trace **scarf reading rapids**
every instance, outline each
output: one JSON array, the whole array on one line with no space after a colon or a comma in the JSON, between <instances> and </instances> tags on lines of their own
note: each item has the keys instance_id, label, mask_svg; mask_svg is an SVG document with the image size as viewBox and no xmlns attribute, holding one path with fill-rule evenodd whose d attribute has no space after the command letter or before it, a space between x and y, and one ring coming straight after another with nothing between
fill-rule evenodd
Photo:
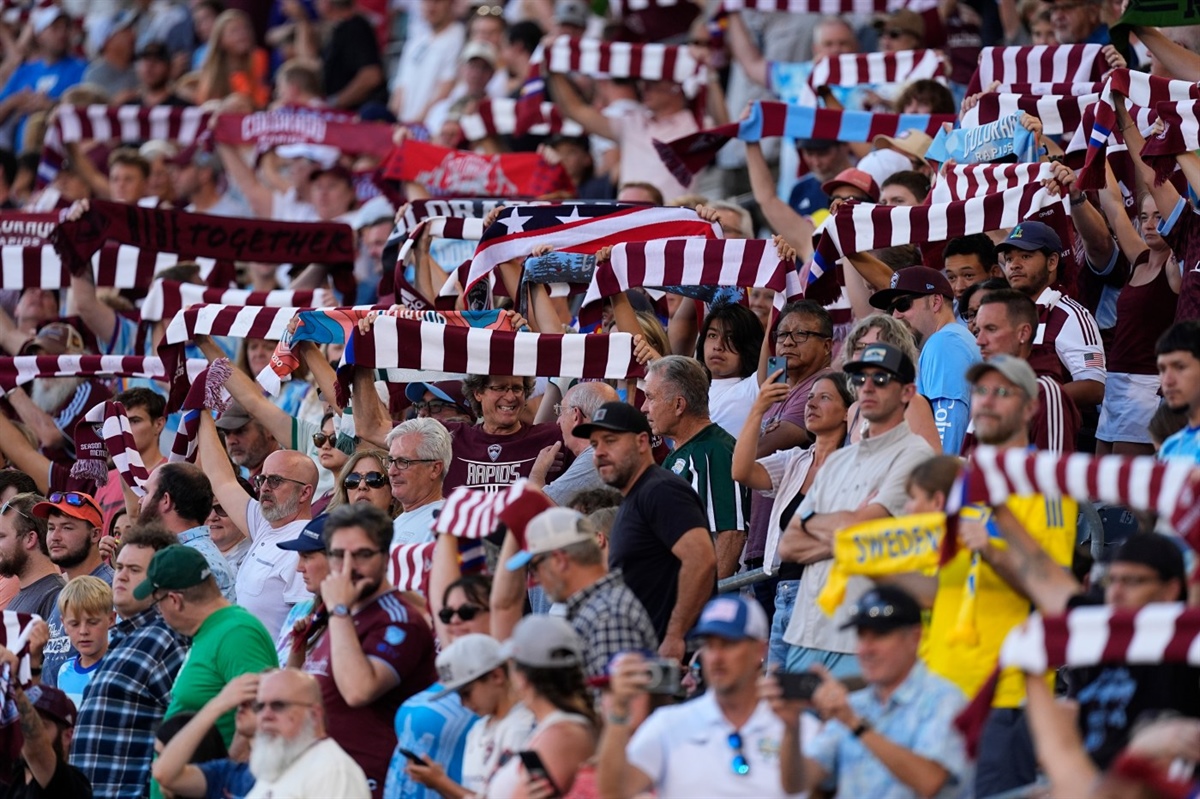
<instances>
[{"instance_id":1,"label":"scarf reading rapids","mask_svg":"<svg viewBox=\"0 0 1200 799\"><path fill-rule=\"evenodd\" d=\"M561 164L551 164L536 153L521 153L489 155L452 149L409 139L391 151L384 164L383 175L385 179L418 183L434 196L517 196L536 197L562 192L574 193L575 187Z\"/></svg>"},{"instance_id":2,"label":"scarf reading rapids","mask_svg":"<svg viewBox=\"0 0 1200 799\"><path fill-rule=\"evenodd\" d=\"M72 478L92 480L99 485L107 484L109 470L107 465L110 458L125 484L138 496L143 496L149 475L135 444L126 410L121 402L107 401L93 407L75 427L75 442L77 459L70 472Z\"/></svg>"},{"instance_id":3,"label":"scarf reading rapids","mask_svg":"<svg viewBox=\"0 0 1200 799\"><path fill-rule=\"evenodd\" d=\"M0 213L0 247L39 247L49 245L49 238L58 222L58 212L34 213L8 211Z\"/></svg>"},{"instance_id":4,"label":"scarf reading rapids","mask_svg":"<svg viewBox=\"0 0 1200 799\"><path fill-rule=\"evenodd\" d=\"M197 437L200 425L200 414L214 411L223 412L228 404L222 390L232 373L232 367L228 358L218 358L207 368L194 378L190 388L182 404L183 415L172 444L169 461L174 462L183 461L194 462L197 448Z\"/></svg>"},{"instance_id":5,"label":"scarf reading rapids","mask_svg":"<svg viewBox=\"0 0 1200 799\"><path fill-rule=\"evenodd\" d=\"M274 307L309 307L334 304L332 295L326 289L306 290L279 290L263 292L238 289L221 289L161 279L152 284L141 308L141 320L146 321L156 321L173 318L181 308L199 304L211 304Z\"/></svg>"},{"instance_id":6,"label":"scarf reading rapids","mask_svg":"<svg viewBox=\"0 0 1200 799\"><path fill-rule=\"evenodd\" d=\"M980 51L979 66L968 87L967 94L971 95L984 90L996 80L1000 83L999 92L1012 91L1007 87L1020 84L1063 83L1082 83L1099 81L1108 68L1107 62L1101 53L1102 44L1071 44L1015 47L985 47Z\"/></svg>"},{"instance_id":7,"label":"scarf reading rapids","mask_svg":"<svg viewBox=\"0 0 1200 799\"><path fill-rule=\"evenodd\" d=\"M718 150L732 139L754 142L773 137L787 137L797 139L825 139L846 142L872 142L877 135L896 136L907 130L920 130L932 136L946 123L957 124L957 116L950 114L880 114L796 106L775 102L756 102L751 107L750 116L745 120L698 132L667 143L655 142L656 150L674 176L686 185L713 160Z\"/></svg>"},{"instance_id":8,"label":"scarf reading rapids","mask_svg":"<svg viewBox=\"0 0 1200 799\"><path fill-rule=\"evenodd\" d=\"M833 562L826 583L816 602L826 614L831 616L843 601L850 576L878 577L909 572L929 572L936 569L938 562L939 543L945 531L945 513L924 513L869 521L839 530L833 540Z\"/></svg>"}]
</instances>

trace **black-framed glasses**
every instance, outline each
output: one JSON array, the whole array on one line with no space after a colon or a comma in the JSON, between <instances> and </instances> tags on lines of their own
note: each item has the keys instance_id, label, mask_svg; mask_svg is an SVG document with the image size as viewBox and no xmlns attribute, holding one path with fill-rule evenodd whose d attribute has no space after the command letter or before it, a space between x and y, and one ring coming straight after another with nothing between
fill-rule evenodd
<instances>
[{"instance_id":1,"label":"black-framed glasses","mask_svg":"<svg viewBox=\"0 0 1200 799\"><path fill-rule=\"evenodd\" d=\"M897 312L906 313L911 309L918 296L912 295L905 295L897 298L891 305L890 310L893 314Z\"/></svg>"},{"instance_id":2,"label":"black-framed glasses","mask_svg":"<svg viewBox=\"0 0 1200 799\"><path fill-rule=\"evenodd\" d=\"M266 702L254 701L248 706L257 714L269 709L273 713L279 714L291 707L312 707L314 703L288 700L271 700Z\"/></svg>"},{"instance_id":3,"label":"black-framed glasses","mask_svg":"<svg viewBox=\"0 0 1200 799\"><path fill-rule=\"evenodd\" d=\"M526 395L526 390L524 384L516 385L489 385L485 386L488 391L501 395L512 393L522 397Z\"/></svg>"},{"instance_id":4,"label":"black-framed glasses","mask_svg":"<svg viewBox=\"0 0 1200 799\"><path fill-rule=\"evenodd\" d=\"M774 338L777 343L789 342L800 345L807 343L809 339L815 337L821 339L831 338L818 331L798 330L791 331L783 330L777 330Z\"/></svg>"},{"instance_id":5,"label":"black-framed glasses","mask_svg":"<svg viewBox=\"0 0 1200 799\"><path fill-rule=\"evenodd\" d=\"M1021 393L1018 389L1012 388L1005 386L999 386L994 388L990 388L980 385L975 385L971 387L971 394L976 397L984 398L989 397L994 397L1002 399L1017 396Z\"/></svg>"},{"instance_id":6,"label":"black-framed glasses","mask_svg":"<svg viewBox=\"0 0 1200 799\"><path fill-rule=\"evenodd\" d=\"M732 762L732 768L734 773L739 776L744 776L750 773L750 767L743 749L743 742L740 732L735 731L728 736L728 744L734 751L734 756Z\"/></svg>"},{"instance_id":7,"label":"black-framed glasses","mask_svg":"<svg viewBox=\"0 0 1200 799\"><path fill-rule=\"evenodd\" d=\"M212 509L215 514L223 518L227 518L229 514L220 504L214 503Z\"/></svg>"},{"instance_id":8,"label":"black-framed glasses","mask_svg":"<svg viewBox=\"0 0 1200 799\"><path fill-rule=\"evenodd\" d=\"M862 372L850 374L849 378L850 384L856 387L863 387L869 379L876 387L885 387L898 378L896 376L886 372L878 372L868 375Z\"/></svg>"},{"instance_id":9,"label":"black-framed glasses","mask_svg":"<svg viewBox=\"0 0 1200 799\"><path fill-rule=\"evenodd\" d=\"M279 489L284 482L294 483L301 486L307 486L308 484L302 481L280 475L266 475L260 474L253 477L252 484L255 489L261 491L264 485L274 491Z\"/></svg>"},{"instance_id":10,"label":"black-framed glasses","mask_svg":"<svg viewBox=\"0 0 1200 799\"><path fill-rule=\"evenodd\" d=\"M443 412L443 411L457 409L457 404L436 399L434 400L413 402L412 407L418 412L426 412L433 415Z\"/></svg>"},{"instance_id":11,"label":"black-framed glasses","mask_svg":"<svg viewBox=\"0 0 1200 799\"><path fill-rule=\"evenodd\" d=\"M0 505L0 516L6 515L9 510L13 510L25 518L32 521L32 517L27 513L23 511L18 507L12 504L13 500L11 499ZM29 532L36 532L32 530Z\"/></svg>"},{"instance_id":12,"label":"black-framed glasses","mask_svg":"<svg viewBox=\"0 0 1200 799\"><path fill-rule=\"evenodd\" d=\"M361 549L348 552L340 549L332 549L327 551L327 556L330 561L344 561L347 557L356 562L365 562L375 557L384 552L384 550L376 549Z\"/></svg>"},{"instance_id":13,"label":"black-framed glasses","mask_svg":"<svg viewBox=\"0 0 1200 799\"><path fill-rule=\"evenodd\" d=\"M464 604L456 608L446 606L439 610L438 615L439 619L445 624L449 624L457 614L459 619L465 622L469 622L486 609L482 607L470 604Z\"/></svg>"},{"instance_id":14,"label":"black-framed glasses","mask_svg":"<svg viewBox=\"0 0 1200 799\"><path fill-rule=\"evenodd\" d=\"M360 487L364 482L368 488L377 489L387 486L389 482L385 474L377 471L371 471L366 473L353 472L347 475L343 482L343 486L348 490L354 490Z\"/></svg>"},{"instance_id":15,"label":"black-framed glasses","mask_svg":"<svg viewBox=\"0 0 1200 799\"><path fill-rule=\"evenodd\" d=\"M334 447L336 440L336 434L314 433L312 437L313 443L317 448L321 448L328 444Z\"/></svg>"},{"instance_id":16,"label":"black-framed glasses","mask_svg":"<svg viewBox=\"0 0 1200 799\"><path fill-rule=\"evenodd\" d=\"M389 469L393 467L400 471L407 471L413 464L424 463L432 463L436 461L432 459L411 459L400 457L395 457L387 456L385 464Z\"/></svg>"}]
</instances>

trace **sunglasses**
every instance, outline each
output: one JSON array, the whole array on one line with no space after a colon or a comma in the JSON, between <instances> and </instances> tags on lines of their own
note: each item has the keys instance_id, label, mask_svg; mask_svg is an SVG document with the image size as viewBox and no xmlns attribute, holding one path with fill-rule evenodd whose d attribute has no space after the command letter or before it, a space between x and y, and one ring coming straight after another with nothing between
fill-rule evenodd
<instances>
[{"instance_id":1,"label":"sunglasses","mask_svg":"<svg viewBox=\"0 0 1200 799\"><path fill-rule=\"evenodd\" d=\"M418 412L426 412L433 416L444 411L458 408L454 403L447 402L440 400L431 400L427 401L420 401L412 403L414 410Z\"/></svg>"},{"instance_id":2,"label":"sunglasses","mask_svg":"<svg viewBox=\"0 0 1200 799\"><path fill-rule=\"evenodd\" d=\"M315 433L312 437L313 442L316 447L320 448L324 447L327 443L331 446L335 445L336 435L330 435L322 433Z\"/></svg>"},{"instance_id":3,"label":"sunglasses","mask_svg":"<svg viewBox=\"0 0 1200 799\"><path fill-rule=\"evenodd\" d=\"M877 387L885 387L898 378L894 375L884 372L877 372L870 375L861 372L849 375L849 380L852 385L856 387L861 387L865 385L868 379Z\"/></svg>"},{"instance_id":4,"label":"sunglasses","mask_svg":"<svg viewBox=\"0 0 1200 799\"><path fill-rule=\"evenodd\" d=\"M749 774L750 768L748 761L744 754L742 738L739 732L734 732L729 735L728 740L728 744L734 751L734 757L732 763L732 768L734 773L739 776L744 776Z\"/></svg>"},{"instance_id":5,"label":"sunglasses","mask_svg":"<svg viewBox=\"0 0 1200 799\"><path fill-rule=\"evenodd\" d=\"M229 514L223 508L220 504L214 504L212 509L215 514L223 518L227 518Z\"/></svg>"},{"instance_id":6,"label":"sunglasses","mask_svg":"<svg viewBox=\"0 0 1200 799\"><path fill-rule=\"evenodd\" d=\"M266 475L260 474L255 476L251 483L256 490L261 490L264 485L268 487L272 490L278 490L284 482L294 483L301 486L306 486L307 484L301 481L279 475Z\"/></svg>"},{"instance_id":7,"label":"sunglasses","mask_svg":"<svg viewBox=\"0 0 1200 799\"><path fill-rule=\"evenodd\" d=\"M906 295L898 298L892 303L890 309L893 313L897 312L904 313L909 311L918 297L913 295Z\"/></svg>"},{"instance_id":8,"label":"sunglasses","mask_svg":"<svg viewBox=\"0 0 1200 799\"><path fill-rule=\"evenodd\" d=\"M90 498L83 494L76 492L54 492L49 495L48 501L53 504L65 503L69 506L78 508L87 507L95 507L95 503Z\"/></svg>"},{"instance_id":9,"label":"sunglasses","mask_svg":"<svg viewBox=\"0 0 1200 799\"><path fill-rule=\"evenodd\" d=\"M353 472L348 475L343 482L343 486L348 490L355 490L365 481L368 488L375 489L379 489L389 484L388 478L383 473L376 471L371 471L366 473Z\"/></svg>"},{"instance_id":10,"label":"sunglasses","mask_svg":"<svg viewBox=\"0 0 1200 799\"><path fill-rule=\"evenodd\" d=\"M503 16L504 10L502 6L498 5L484 5L476 7L474 14L477 16L486 17L490 16L499 17Z\"/></svg>"},{"instance_id":11,"label":"sunglasses","mask_svg":"<svg viewBox=\"0 0 1200 799\"><path fill-rule=\"evenodd\" d=\"M477 606L468 604L464 604L457 608L453 608L448 606L442 608L438 614L439 619L445 624L449 624L457 613L460 620L467 622L472 620L480 613L484 612L484 608Z\"/></svg>"},{"instance_id":12,"label":"sunglasses","mask_svg":"<svg viewBox=\"0 0 1200 799\"><path fill-rule=\"evenodd\" d=\"M9 510L13 510L25 518L32 520L31 516L12 504L14 500L10 500L5 502L0 508L0 516L6 515Z\"/></svg>"},{"instance_id":13,"label":"sunglasses","mask_svg":"<svg viewBox=\"0 0 1200 799\"><path fill-rule=\"evenodd\" d=\"M267 709L276 714L280 714L289 708L294 706L305 707L311 707L313 703L307 702L280 700L271 700L273 701L261 702L257 701L249 703L249 707L257 714L261 713Z\"/></svg>"}]
</instances>

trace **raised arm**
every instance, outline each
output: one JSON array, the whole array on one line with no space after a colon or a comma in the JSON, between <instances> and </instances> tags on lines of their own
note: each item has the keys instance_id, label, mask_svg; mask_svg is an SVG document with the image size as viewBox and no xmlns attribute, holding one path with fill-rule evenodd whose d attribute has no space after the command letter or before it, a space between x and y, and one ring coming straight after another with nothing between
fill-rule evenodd
<instances>
[{"instance_id":1,"label":"raised arm","mask_svg":"<svg viewBox=\"0 0 1200 799\"><path fill-rule=\"evenodd\" d=\"M769 64L756 44L740 12L728 14L728 44L735 59L750 80L755 84L766 87L768 83Z\"/></svg>"},{"instance_id":2,"label":"raised arm","mask_svg":"<svg viewBox=\"0 0 1200 799\"><path fill-rule=\"evenodd\" d=\"M1152 27L1134 26L1133 31L1161 65L1176 79L1194 82L1200 81L1200 55L1189 50L1182 45L1168 38L1160 29Z\"/></svg>"},{"instance_id":3,"label":"raised arm","mask_svg":"<svg viewBox=\"0 0 1200 799\"><path fill-rule=\"evenodd\" d=\"M272 215L274 200L273 191L259 182L254 172L245 162L235 148L226 144L217 144L217 151L227 174L242 193L256 217L270 219Z\"/></svg>"},{"instance_id":4,"label":"raised arm","mask_svg":"<svg viewBox=\"0 0 1200 799\"><path fill-rule=\"evenodd\" d=\"M7 667L13 678L12 689L18 716L19 726L24 739L21 754L26 766L39 786L43 789L48 787L56 769L59 757L56 753L53 743L54 734L43 721L24 690L15 678L18 670L18 659L14 653L0 644L0 671ZM17 778L22 780L23 776L19 774Z\"/></svg>"},{"instance_id":5,"label":"raised arm","mask_svg":"<svg viewBox=\"0 0 1200 799\"><path fill-rule=\"evenodd\" d=\"M515 536L511 530L506 532L498 560L499 565L494 576L489 602L491 635L498 641L504 641L511 637L513 629L522 616L526 597L526 581L527 569L523 567L514 571L508 570L504 564L519 552L519 545Z\"/></svg>"},{"instance_id":6,"label":"raised arm","mask_svg":"<svg viewBox=\"0 0 1200 799\"><path fill-rule=\"evenodd\" d=\"M1055 562L1049 555L1029 534L1018 519L1004 505L993 509L993 516L1006 544L1002 550L990 543L984 548L984 556L1002 578L1029 599L1043 614L1056 615L1065 612L1070 598L1080 593L1083 589L1067 569ZM982 527L977 522L960 519L960 535L972 536L972 528ZM975 533L986 537L987 532Z\"/></svg>"},{"instance_id":7,"label":"raised arm","mask_svg":"<svg viewBox=\"0 0 1200 799\"><path fill-rule=\"evenodd\" d=\"M794 211L777 193L774 179L758 142L747 142L745 147L748 172L754 197L772 230L786 240L803 260L811 259L813 252L812 238L816 229L810 220Z\"/></svg>"},{"instance_id":8,"label":"raised arm","mask_svg":"<svg viewBox=\"0 0 1200 799\"><path fill-rule=\"evenodd\" d=\"M13 319L6 310L0 308L0 346L10 355L17 356L30 337L19 329Z\"/></svg>"},{"instance_id":9,"label":"raised arm","mask_svg":"<svg viewBox=\"0 0 1200 799\"><path fill-rule=\"evenodd\" d=\"M375 388L374 369L355 366L351 402L356 432L359 438L381 447L385 446L386 438L393 425L388 409L384 404Z\"/></svg>"},{"instance_id":10,"label":"raised arm","mask_svg":"<svg viewBox=\"0 0 1200 799\"><path fill-rule=\"evenodd\" d=\"M114 341L118 320L115 310L100 300L90 270L81 276L71 275L71 299L76 312L95 336L102 350L106 350Z\"/></svg>"},{"instance_id":11,"label":"raised arm","mask_svg":"<svg viewBox=\"0 0 1200 799\"><path fill-rule=\"evenodd\" d=\"M34 480L39 492L45 495L50 492L50 481L51 461L34 448L7 416L0 414L0 450L11 464Z\"/></svg>"},{"instance_id":12,"label":"raised arm","mask_svg":"<svg viewBox=\"0 0 1200 799\"><path fill-rule=\"evenodd\" d=\"M617 141L617 136L609 119L602 113L584 101L567 76L559 73L550 73L547 77L547 85L556 104L560 109L564 116L580 124L587 133L613 141Z\"/></svg>"},{"instance_id":13,"label":"raised arm","mask_svg":"<svg viewBox=\"0 0 1200 799\"><path fill-rule=\"evenodd\" d=\"M771 479L765 467L758 463L760 432L763 418L767 410L775 402L787 397L789 387L785 384L766 382L762 386L758 395L751 408L740 434L736 440L732 463L732 475L734 480L750 489L760 491L770 491L773 487ZM773 373L767 376L769 381L773 381L777 373Z\"/></svg>"},{"instance_id":14,"label":"raised arm","mask_svg":"<svg viewBox=\"0 0 1200 799\"><path fill-rule=\"evenodd\" d=\"M216 499L229 516L232 523L252 538L253 534L247 522L247 512L251 497L240 485L232 465L220 440L215 423L210 413L201 410L200 415L200 428L198 434L198 456L203 464L203 469L208 476Z\"/></svg>"}]
</instances>

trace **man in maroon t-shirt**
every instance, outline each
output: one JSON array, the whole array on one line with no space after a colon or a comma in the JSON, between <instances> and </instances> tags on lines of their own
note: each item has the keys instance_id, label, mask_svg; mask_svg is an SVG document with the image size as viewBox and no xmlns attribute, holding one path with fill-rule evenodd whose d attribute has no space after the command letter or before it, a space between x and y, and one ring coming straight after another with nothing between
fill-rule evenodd
<instances>
[{"instance_id":1,"label":"man in maroon t-shirt","mask_svg":"<svg viewBox=\"0 0 1200 799\"><path fill-rule=\"evenodd\" d=\"M397 710L404 701L437 681L433 635L422 615L387 581L388 554L393 532L392 520L380 510L365 504L341 505L329 514L323 530L331 574L320 585L320 596L328 615L327 627L319 636L302 667L320 683L329 735L361 766L368 779L374 799L381 798L391 755L397 743L393 722Z\"/></svg>"}]
</instances>

